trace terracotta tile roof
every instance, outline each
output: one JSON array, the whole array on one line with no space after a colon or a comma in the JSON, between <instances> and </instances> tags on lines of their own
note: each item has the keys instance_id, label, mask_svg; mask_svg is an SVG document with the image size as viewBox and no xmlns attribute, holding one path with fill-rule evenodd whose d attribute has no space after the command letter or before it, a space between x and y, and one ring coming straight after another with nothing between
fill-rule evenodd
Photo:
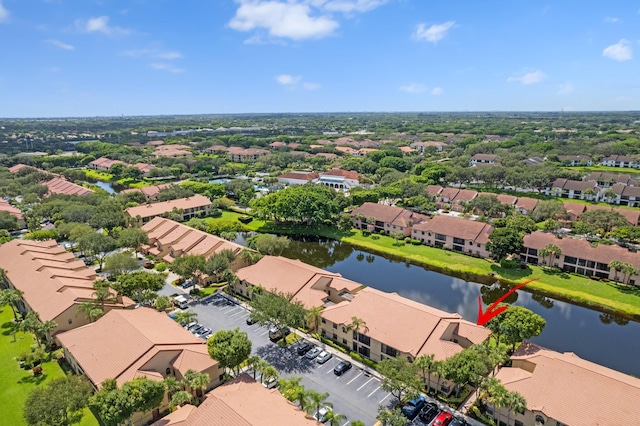
<instances>
[{"instance_id":1,"label":"terracotta tile roof","mask_svg":"<svg viewBox=\"0 0 640 426\"><path fill-rule=\"evenodd\" d=\"M107 379L114 378L121 384L135 377L139 372L150 371L157 373L163 373L145 367L153 358L161 354L168 354L173 363L179 362L180 368L185 370L191 368L197 371L202 371L218 363L209 357L208 362L200 355L208 355L207 347L204 341L196 337L166 315L150 308L142 307L130 310L112 310L96 321L79 328L62 333L57 336L60 342L79 364L89 379L98 387ZM186 350L195 354L182 355Z\"/></svg>"},{"instance_id":2,"label":"terracotta tile roof","mask_svg":"<svg viewBox=\"0 0 640 426\"><path fill-rule=\"evenodd\" d=\"M4 211L15 217L20 220L23 219L23 214L21 210L7 202L2 199L0 199L0 211Z\"/></svg>"},{"instance_id":3,"label":"terracotta tile roof","mask_svg":"<svg viewBox=\"0 0 640 426\"><path fill-rule=\"evenodd\" d=\"M135 166L134 167L138 168L141 172L146 173L150 172L153 169L157 167L153 165L145 163L137 163L133 165Z\"/></svg>"},{"instance_id":4,"label":"terracotta tile roof","mask_svg":"<svg viewBox=\"0 0 640 426\"><path fill-rule=\"evenodd\" d=\"M351 216L355 217L362 213L367 218L372 217L381 222L390 223L406 210L399 207L380 204L371 202L367 202L352 211Z\"/></svg>"},{"instance_id":5,"label":"terracotta tile roof","mask_svg":"<svg viewBox=\"0 0 640 426\"><path fill-rule=\"evenodd\" d=\"M498 157L498 155L492 154L483 154L479 153L474 155L471 158L472 161L495 161Z\"/></svg>"},{"instance_id":6,"label":"terracotta tile roof","mask_svg":"<svg viewBox=\"0 0 640 426\"><path fill-rule=\"evenodd\" d=\"M163 184L152 186L140 188L135 188L127 189L120 192L122 193L141 192L148 198L152 198L156 196L162 190L167 188L171 188L174 184L169 183Z\"/></svg>"},{"instance_id":7,"label":"terracotta tile roof","mask_svg":"<svg viewBox=\"0 0 640 426\"><path fill-rule=\"evenodd\" d=\"M298 148L303 145L299 143L291 143L287 145L289 148L294 149Z\"/></svg>"},{"instance_id":8,"label":"terracotta tile roof","mask_svg":"<svg viewBox=\"0 0 640 426\"><path fill-rule=\"evenodd\" d=\"M163 258L170 263L177 257L184 254L201 254L207 257L224 249L228 249L237 254L244 250L243 246L226 240L214 235L192 228L188 226L169 219L156 217L141 227L148 233L149 245L144 247L157 256L161 253L166 253Z\"/></svg>"},{"instance_id":9,"label":"terracotta tile roof","mask_svg":"<svg viewBox=\"0 0 640 426\"><path fill-rule=\"evenodd\" d=\"M426 193L430 196L435 197L433 196L438 196L443 189L444 189L442 186L438 185L428 185L426 189Z\"/></svg>"},{"instance_id":10,"label":"terracotta tile roof","mask_svg":"<svg viewBox=\"0 0 640 426\"><path fill-rule=\"evenodd\" d=\"M339 156L333 153L318 153L314 155L322 157L329 159L334 159L339 158Z\"/></svg>"},{"instance_id":11,"label":"terracotta tile roof","mask_svg":"<svg viewBox=\"0 0 640 426\"><path fill-rule=\"evenodd\" d=\"M540 249L548 244L554 244L562 250L562 255L591 260L605 264L609 264L613 260L619 260L633 265L637 268L640 268L640 255L617 245L610 245L600 244L594 247L589 241L583 239L566 237L559 239L553 234L541 232L534 232L524 237L524 247L529 248Z\"/></svg>"},{"instance_id":12,"label":"terracotta tile roof","mask_svg":"<svg viewBox=\"0 0 640 426\"><path fill-rule=\"evenodd\" d=\"M269 144L270 147L281 147L286 146L288 145L284 142L280 141L276 141Z\"/></svg>"},{"instance_id":13,"label":"terracotta tile roof","mask_svg":"<svg viewBox=\"0 0 640 426\"><path fill-rule=\"evenodd\" d=\"M333 169L320 173L320 176L326 175L331 176L341 176L350 179L358 180L359 177L357 173L353 171L350 171L342 170L338 168L333 168Z\"/></svg>"},{"instance_id":14,"label":"terracotta tile roof","mask_svg":"<svg viewBox=\"0 0 640 426\"><path fill-rule=\"evenodd\" d=\"M633 209L628 209L618 208L605 206L591 205L586 206L586 211L599 210L609 210L614 211L620 214L625 217L630 225L634 226L638 226L640 223L640 210Z\"/></svg>"},{"instance_id":15,"label":"terracotta tile roof","mask_svg":"<svg viewBox=\"0 0 640 426\"><path fill-rule=\"evenodd\" d=\"M452 202L458 203L462 201L470 201L476 197L477 197L478 193L476 190L460 189L453 199Z\"/></svg>"},{"instance_id":16,"label":"terracotta tile roof","mask_svg":"<svg viewBox=\"0 0 640 426\"><path fill-rule=\"evenodd\" d=\"M54 194L74 195L83 196L92 194L94 191L68 181L62 177L56 177L49 181L41 183L49 189L49 193Z\"/></svg>"},{"instance_id":17,"label":"terracotta tile roof","mask_svg":"<svg viewBox=\"0 0 640 426\"><path fill-rule=\"evenodd\" d=\"M619 174L603 172L593 172L584 178L584 180L589 181L595 181L605 183L611 183L609 182L624 184L622 185L638 186L638 180L633 178L627 174Z\"/></svg>"},{"instance_id":18,"label":"terracotta tile roof","mask_svg":"<svg viewBox=\"0 0 640 426\"><path fill-rule=\"evenodd\" d=\"M455 217L439 215L433 217L430 221L413 226L414 230L421 231L428 231L445 235L473 241L482 244L486 244L490 235L494 228L490 225L482 222L474 221Z\"/></svg>"},{"instance_id":19,"label":"terracotta tile roof","mask_svg":"<svg viewBox=\"0 0 640 426\"><path fill-rule=\"evenodd\" d=\"M13 240L0 246L0 267L6 271L7 276L15 288L24 292L23 297L28 305L37 312L42 321L52 320L71 307L91 298L94 291L93 284L97 277L94 270L86 267L84 263L76 258L53 240L39 242L26 240ZM110 305L120 307L129 307L134 304L129 298L123 298L123 303Z\"/></svg>"},{"instance_id":20,"label":"terracotta tile roof","mask_svg":"<svg viewBox=\"0 0 640 426\"><path fill-rule=\"evenodd\" d=\"M517 201L518 197L506 194L483 193L482 193L478 194L480 195L484 195L495 196L501 204L512 206L515 206Z\"/></svg>"},{"instance_id":21,"label":"terracotta tile roof","mask_svg":"<svg viewBox=\"0 0 640 426\"><path fill-rule=\"evenodd\" d=\"M31 166L23 164L16 164L8 169L10 173L16 173L22 169L26 167L27 168L35 168Z\"/></svg>"},{"instance_id":22,"label":"terracotta tile roof","mask_svg":"<svg viewBox=\"0 0 640 426\"><path fill-rule=\"evenodd\" d=\"M533 210L537 205L539 201L540 200L532 198L526 197L518 197L516 203L516 208L520 208L525 210L529 212Z\"/></svg>"},{"instance_id":23,"label":"terracotta tile roof","mask_svg":"<svg viewBox=\"0 0 640 426\"><path fill-rule=\"evenodd\" d=\"M313 172L292 171L278 176L278 178L287 179L292 179L305 180L310 181L319 177L317 173Z\"/></svg>"},{"instance_id":24,"label":"terracotta tile roof","mask_svg":"<svg viewBox=\"0 0 640 426\"><path fill-rule=\"evenodd\" d=\"M326 271L300 261L279 256L265 256L255 264L238 270L236 274L239 279L255 286L260 286L268 291L290 294L303 303L308 308L319 306L323 306L328 296L327 290L331 288L338 292L345 291L351 293L362 287L362 284L344 278L339 274Z\"/></svg>"},{"instance_id":25,"label":"terracotta tile roof","mask_svg":"<svg viewBox=\"0 0 640 426\"><path fill-rule=\"evenodd\" d=\"M636 404L640 397L640 380L583 359L572 353L560 353L542 348L525 342L512 357L514 367L501 369L496 376L510 392L517 391L526 398L528 410L539 411L559 422L569 425L599 426L604 425L627 425L638 424L638 413ZM527 363L526 370L516 367L521 363Z\"/></svg>"},{"instance_id":26,"label":"terracotta tile roof","mask_svg":"<svg viewBox=\"0 0 640 426\"><path fill-rule=\"evenodd\" d=\"M461 189L450 187L445 187L440 193L440 199L446 199L450 200L450 201L454 199L460 190Z\"/></svg>"},{"instance_id":27,"label":"terracotta tile roof","mask_svg":"<svg viewBox=\"0 0 640 426\"><path fill-rule=\"evenodd\" d=\"M308 417L306 413L287 400L275 389L268 389L246 374L242 374L232 381L209 392L204 402L197 408L191 405L186 405L153 424L153 426L276 426L282 425L301 426L320 426L320 423Z\"/></svg>"},{"instance_id":28,"label":"terracotta tile roof","mask_svg":"<svg viewBox=\"0 0 640 426\"><path fill-rule=\"evenodd\" d=\"M601 191L597 186L597 182L593 181L582 181L572 180L561 178L557 178L550 187L555 188L561 188L566 190L583 191L587 189L593 189L597 192Z\"/></svg>"},{"instance_id":29,"label":"terracotta tile roof","mask_svg":"<svg viewBox=\"0 0 640 426\"><path fill-rule=\"evenodd\" d=\"M359 291L352 300L327 307L321 312L322 317L334 323L346 325L350 324L354 316L365 320L368 330L364 334L380 342L416 357L422 354L434 354L436 360L443 360L461 351L463 347L444 337L448 332L455 330L463 336L476 343L483 341L490 335L490 331L466 321L458 314L451 314L400 296L396 293L387 293L368 287Z\"/></svg>"},{"instance_id":30,"label":"terracotta tile roof","mask_svg":"<svg viewBox=\"0 0 640 426\"><path fill-rule=\"evenodd\" d=\"M211 201L205 196L196 194L190 197L171 200L163 202L144 204L126 209L125 212L132 217L136 217L139 216L143 218L149 217L158 216L164 213L170 212L175 208L185 210L191 208L196 208L211 205Z\"/></svg>"},{"instance_id":31,"label":"terracotta tile roof","mask_svg":"<svg viewBox=\"0 0 640 426\"><path fill-rule=\"evenodd\" d=\"M116 164L119 164L128 165L128 164L122 161L118 160L113 160L105 157L101 157L97 159L92 161L87 165L92 165L98 167L102 167L108 169L112 166Z\"/></svg>"},{"instance_id":32,"label":"terracotta tile roof","mask_svg":"<svg viewBox=\"0 0 640 426\"><path fill-rule=\"evenodd\" d=\"M580 203L570 202L563 202L563 205L568 214L574 219L576 219L580 217L580 215L586 211L586 205Z\"/></svg>"}]
</instances>

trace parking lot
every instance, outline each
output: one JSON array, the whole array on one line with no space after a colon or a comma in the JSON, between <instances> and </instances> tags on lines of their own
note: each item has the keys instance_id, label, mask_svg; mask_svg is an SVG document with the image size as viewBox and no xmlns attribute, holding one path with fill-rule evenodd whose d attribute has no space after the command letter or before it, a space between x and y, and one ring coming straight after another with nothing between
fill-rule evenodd
<instances>
[{"instance_id":1,"label":"parking lot","mask_svg":"<svg viewBox=\"0 0 640 426\"><path fill-rule=\"evenodd\" d=\"M246 332L252 342L252 354L257 354L278 369L281 377L302 376L302 383L305 387L322 393L326 392L330 395L328 399L333 405L334 412L346 415L349 420L360 420L369 425L375 424L378 406L382 404L390 407L394 402L394 397L382 390L380 380L355 366L340 376L336 376L333 372L336 365L343 359L350 358L329 347L324 348L332 353L333 357L323 364L318 364L315 359L311 360L297 354L296 350L301 341L287 347L282 347L270 341L267 328L262 327L258 324L246 325L248 312L242 305L227 303L198 303L190 306L198 315L197 321L215 332L224 329L232 329L237 327ZM348 420L343 426L349 424Z\"/></svg>"}]
</instances>

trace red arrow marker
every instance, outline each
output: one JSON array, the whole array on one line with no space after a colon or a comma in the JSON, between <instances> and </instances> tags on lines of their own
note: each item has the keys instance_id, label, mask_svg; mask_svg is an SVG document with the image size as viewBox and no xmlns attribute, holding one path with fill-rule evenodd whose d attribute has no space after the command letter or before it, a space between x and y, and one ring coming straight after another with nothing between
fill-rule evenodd
<instances>
[{"instance_id":1,"label":"red arrow marker","mask_svg":"<svg viewBox=\"0 0 640 426\"><path fill-rule=\"evenodd\" d=\"M505 311L509 306L503 306L497 309L497 305L504 300L510 295L519 289L532 282L539 278L535 278L518 285L510 290L493 303L492 305L487 308L486 312L483 312L482 307L482 300L480 294L478 297L479 306L478 315L477 325L481 326L485 324L494 317Z\"/></svg>"}]
</instances>

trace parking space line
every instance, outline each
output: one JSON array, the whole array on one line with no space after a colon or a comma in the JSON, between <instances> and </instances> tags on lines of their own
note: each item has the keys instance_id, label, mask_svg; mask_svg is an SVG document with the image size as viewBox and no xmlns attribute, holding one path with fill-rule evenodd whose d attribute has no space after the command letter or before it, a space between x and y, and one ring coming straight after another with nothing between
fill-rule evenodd
<instances>
[{"instance_id":1,"label":"parking space line","mask_svg":"<svg viewBox=\"0 0 640 426\"><path fill-rule=\"evenodd\" d=\"M243 315L247 313L244 311L239 311L241 312L237 312L230 315L231 318L232 316L232 318L239 314Z\"/></svg>"},{"instance_id":2,"label":"parking space line","mask_svg":"<svg viewBox=\"0 0 640 426\"><path fill-rule=\"evenodd\" d=\"M384 401L384 400L388 398L391 394L390 393L388 394L381 400L380 400L378 404L382 404Z\"/></svg>"},{"instance_id":3,"label":"parking space line","mask_svg":"<svg viewBox=\"0 0 640 426\"><path fill-rule=\"evenodd\" d=\"M351 421L348 421L341 426L347 426L350 422Z\"/></svg>"},{"instance_id":4,"label":"parking space line","mask_svg":"<svg viewBox=\"0 0 640 426\"><path fill-rule=\"evenodd\" d=\"M363 374L361 371L359 374L349 381L346 385L349 385L350 384Z\"/></svg>"},{"instance_id":5,"label":"parking space line","mask_svg":"<svg viewBox=\"0 0 640 426\"><path fill-rule=\"evenodd\" d=\"M368 398L370 397L382 387L380 386L379 385L376 389L367 396Z\"/></svg>"},{"instance_id":6,"label":"parking space line","mask_svg":"<svg viewBox=\"0 0 640 426\"><path fill-rule=\"evenodd\" d=\"M371 378L357 389L358 392L360 390L370 382L373 380L373 377Z\"/></svg>"},{"instance_id":7,"label":"parking space line","mask_svg":"<svg viewBox=\"0 0 640 426\"><path fill-rule=\"evenodd\" d=\"M266 334L270 331L268 329L259 335L261 335L261 336Z\"/></svg>"}]
</instances>

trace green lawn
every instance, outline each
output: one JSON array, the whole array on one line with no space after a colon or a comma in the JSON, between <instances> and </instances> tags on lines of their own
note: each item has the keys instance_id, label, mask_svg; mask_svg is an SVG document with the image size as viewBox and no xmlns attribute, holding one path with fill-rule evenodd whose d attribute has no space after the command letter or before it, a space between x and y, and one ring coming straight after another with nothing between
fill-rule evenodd
<instances>
[{"instance_id":1,"label":"green lawn","mask_svg":"<svg viewBox=\"0 0 640 426\"><path fill-rule=\"evenodd\" d=\"M90 169L84 169L84 173L88 178L92 178L97 180L109 182L113 179L113 175L112 174L96 170Z\"/></svg>"},{"instance_id":2,"label":"green lawn","mask_svg":"<svg viewBox=\"0 0 640 426\"><path fill-rule=\"evenodd\" d=\"M454 252L421 245L397 243L390 237L372 235L365 238L359 230L352 235L341 239L342 241L370 250L410 260L425 265L440 272L447 273L469 280L488 282L498 278L510 284L516 284L535 278L539 279L526 286L529 288L553 297L573 301L590 306L607 308L640 319L640 289L633 286L620 285L610 282L597 281L580 275L559 272L536 266L529 266L524 269L506 269L489 260L477 258Z\"/></svg>"},{"instance_id":3,"label":"green lawn","mask_svg":"<svg viewBox=\"0 0 640 426\"><path fill-rule=\"evenodd\" d=\"M0 309L0 322L2 329L0 336L0 384L0 423L8 425L25 425L22 412L23 407L28 395L31 390L65 374L56 361L47 362L43 364L44 375L34 379L32 372L20 368L15 358L24 351L28 351L33 340L31 334L17 333L15 343L13 338L7 331L7 324L14 319L10 307L4 306ZM85 414L81 423L82 426L98 426L98 422L89 409L85 409Z\"/></svg>"},{"instance_id":4,"label":"green lawn","mask_svg":"<svg viewBox=\"0 0 640 426\"><path fill-rule=\"evenodd\" d=\"M640 174L639 170L631 168L624 168L614 167L599 165L594 165L592 166L587 166L563 167L564 169L569 170L585 172L589 173L592 172L622 173L625 174L636 175Z\"/></svg>"}]
</instances>

